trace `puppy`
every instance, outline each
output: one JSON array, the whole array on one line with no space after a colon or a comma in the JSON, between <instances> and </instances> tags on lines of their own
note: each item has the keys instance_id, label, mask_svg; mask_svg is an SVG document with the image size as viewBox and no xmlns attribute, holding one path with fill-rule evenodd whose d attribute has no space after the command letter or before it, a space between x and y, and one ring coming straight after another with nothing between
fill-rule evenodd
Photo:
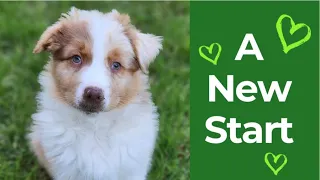
<instances>
[{"instance_id":1,"label":"puppy","mask_svg":"<svg viewBox=\"0 0 320 180\"><path fill-rule=\"evenodd\" d=\"M31 148L37 157L40 163L55 180L145 180L149 171L158 131L158 116L156 107L152 101L148 83L148 67L162 48L162 37L142 33L131 24L129 16L125 14L121 14L115 10L105 14L95 10L82 10L72 7L70 11L62 16L56 23L46 29L38 41L34 49L34 53L45 51L50 52L50 59L39 76L39 82L41 86L41 90L37 96L38 106L37 112L32 115L31 131L28 137L30 141Z\"/></svg>"}]
</instances>

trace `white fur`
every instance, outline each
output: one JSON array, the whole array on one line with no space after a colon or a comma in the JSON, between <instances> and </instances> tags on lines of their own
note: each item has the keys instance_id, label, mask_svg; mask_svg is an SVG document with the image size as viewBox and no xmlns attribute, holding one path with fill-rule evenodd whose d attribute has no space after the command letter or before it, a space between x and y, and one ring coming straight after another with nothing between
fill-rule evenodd
<instances>
[{"instance_id":1,"label":"white fur","mask_svg":"<svg viewBox=\"0 0 320 180\"><path fill-rule=\"evenodd\" d=\"M150 102L139 103L139 94L132 103L122 108L115 109L108 112L103 112L93 115L87 115L76 109L58 100L54 95L54 81L50 73L44 71L40 74L39 79L42 89L38 96L38 112L32 115L33 123L29 137L31 141L39 141L43 148L45 157L49 162L52 175L58 180L137 180L145 180L149 169L154 148L158 129L158 115L150 97ZM96 86L103 89L106 97L110 96L110 77L103 63L105 54L114 46L118 46L129 47L126 37L120 34L113 34L121 31L121 26L110 19L109 20L96 11L76 11L73 9L69 14L78 13L78 18L86 18L90 24L90 33L94 40L93 51L93 61L92 65L81 71L81 83L77 89L76 95L78 100L81 98L84 88L88 86ZM128 53L133 53L133 50L129 48Z\"/></svg>"}]
</instances>

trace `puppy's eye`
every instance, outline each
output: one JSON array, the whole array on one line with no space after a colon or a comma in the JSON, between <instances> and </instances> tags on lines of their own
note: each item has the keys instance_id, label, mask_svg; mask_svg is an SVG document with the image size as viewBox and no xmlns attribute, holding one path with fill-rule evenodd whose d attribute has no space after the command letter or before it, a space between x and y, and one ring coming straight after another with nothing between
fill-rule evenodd
<instances>
[{"instance_id":1,"label":"puppy's eye","mask_svg":"<svg viewBox=\"0 0 320 180\"><path fill-rule=\"evenodd\" d=\"M75 64L81 64L82 60L80 56L76 55L72 57L72 62Z\"/></svg>"},{"instance_id":2,"label":"puppy's eye","mask_svg":"<svg viewBox=\"0 0 320 180\"><path fill-rule=\"evenodd\" d=\"M119 70L121 68L121 64L118 62L113 62L111 68L113 70Z\"/></svg>"}]
</instances>

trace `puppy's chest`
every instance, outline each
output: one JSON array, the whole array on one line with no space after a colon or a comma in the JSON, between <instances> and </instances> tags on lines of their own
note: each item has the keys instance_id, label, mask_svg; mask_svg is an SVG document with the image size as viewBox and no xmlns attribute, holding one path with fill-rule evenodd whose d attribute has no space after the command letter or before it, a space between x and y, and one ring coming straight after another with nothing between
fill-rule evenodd
<instances>
[{"instance_id":1,"label":"puppy's chest","mask_svg":"<svg viewBox=\"0 0 320 180\"><path fill-rule=\"evenodd\" d=\"M104 154L110 151L116 144L114 144L112 140L116 138L116 134L112 134L111 129L112 128L107 128L90 126L74 126L76 127L69 128L64 136L67 141L68 139L70 144L69 148L74 149L75 153L79 154L83 153L96 152L99 154ZM68 132L71 136L69 138Z\"/></svg>"},{"instance_id":2,"label":"puppy's chest","mask_svg":"<svg viewBox=\"0 0 320 180\"><path fill-rule=\"evenodd\" d=\"M124 161L121 158L123 151L123 149L126 145L126 139L122 138L114 132L114 128L112 124L101 126L90 124L82 124L80 125L74 125L71 127L66 127L64 132L55 138L53 138L52 147L48 148L48 152L56 161L56 167L62 171L66 167L70 172L79 173L83 171L89 174L98 174L102 175L104 171L117 171L117 168L120 168L121 161Z\"/></svg>"}]
</instances>

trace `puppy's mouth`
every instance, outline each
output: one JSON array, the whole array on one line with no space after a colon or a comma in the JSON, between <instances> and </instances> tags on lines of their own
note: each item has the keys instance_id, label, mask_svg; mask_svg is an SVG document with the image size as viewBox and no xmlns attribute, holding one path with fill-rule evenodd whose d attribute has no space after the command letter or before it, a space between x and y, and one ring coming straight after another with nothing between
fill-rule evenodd
<instances>
[{"instance_id":1,"label":"puppy's mouth","mask_svg":"<svg viewBox=\"0 0 320 180\"><path fill-rule=\"evenodd\" d=\"M102 103L98 103L86 102L82 101L79 105L78 109L82 111L87 114L98 113L103 111L103 105Z\"/></svg>"}]
</instances>

